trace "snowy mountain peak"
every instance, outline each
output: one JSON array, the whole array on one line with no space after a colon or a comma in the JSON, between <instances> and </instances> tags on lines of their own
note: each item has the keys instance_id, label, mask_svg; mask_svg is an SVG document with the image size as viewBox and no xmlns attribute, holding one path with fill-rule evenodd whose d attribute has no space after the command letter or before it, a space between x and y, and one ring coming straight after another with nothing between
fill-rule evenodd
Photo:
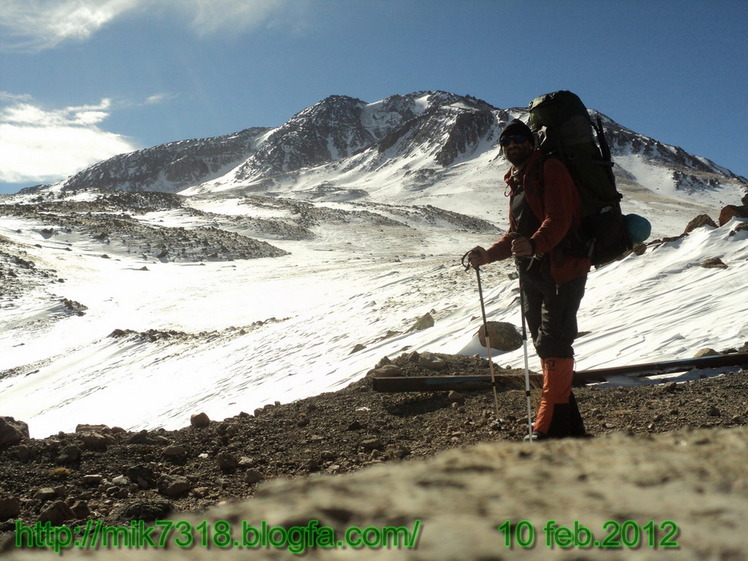
<instances>
[{"instance_id":1,"label":"snowy mountain peak","mask_svg":"<svg viewBox=\"0 0 748 561\"><path fill-rule=\"evenodd\" d=\"M500 131L511 118L528 118L526 109L500 109L474 97L439 91L420 91L369 102L343 95L332 95L298 112L281 126L271 129L249 129L232 135L171 143L109 159L77 174L59 185L63 190L97 187L115 190L180 192L185 195L247 192L292 195L301 198L356 198L382 202L438 204L450 210L458 210L446 195L468 191L478 198L495 187L506 166L497 143ZM748 180L710 161L628 129L593 109L592 116L601 118L613 155L620 188L637 211L641 199L665 205L682 204L703 212L738 202L748 188ZM485 212L476 204L475 212L483 219Z\"/></svg>"}]
</instances>

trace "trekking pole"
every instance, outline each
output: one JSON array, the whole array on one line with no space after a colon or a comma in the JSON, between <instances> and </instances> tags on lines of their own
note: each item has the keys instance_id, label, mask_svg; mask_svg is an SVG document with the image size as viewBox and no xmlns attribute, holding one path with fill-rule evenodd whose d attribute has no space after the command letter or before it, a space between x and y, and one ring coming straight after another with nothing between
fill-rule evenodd
<instances>
[{"instance_id":1,"label":"trekking pole","mask_svg":"<svg viewBox=\"0 0 748 561\"><path fill-rule=\"evenodd\" d=\"M525 313L524 293L523 291L519 267L517 267L519 283L522 326L522 332L524 352L525 387L525 389L528 423L528 441L532 444L532 414L531 397L529 371L528 346Z\"/></svg>"},{"instance_id":2,"label":"trekking pole","mask_svg":"<svg viewBox=\"0 0 748 561\"><path fill-rule=\"evenodd\" d=\"M487 324L487 320L482 290L482 287L479 267L474 267L476 271L478 290L481 308L484 332L489 366L496 418L494 424L498 427L500 417L496 384L493 361L492 362L490 337ZM466 271L472 266L469 264L465 266L465 259L469 252L462 257L462 263Z\"/></svg>"}]
</instances>

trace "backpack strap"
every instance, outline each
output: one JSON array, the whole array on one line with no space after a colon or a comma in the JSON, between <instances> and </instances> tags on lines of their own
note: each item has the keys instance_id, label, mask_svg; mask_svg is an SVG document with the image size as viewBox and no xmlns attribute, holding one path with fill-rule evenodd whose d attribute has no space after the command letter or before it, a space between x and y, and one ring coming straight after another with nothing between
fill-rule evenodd
<instances>
[{"instance_id":1,"label":"backpack strap","mask_svg":"<svg viewBox=\"0 0 748 561\"><path fill-rule=\"evenodd\" d=\"M601 164L605 165L608 169L608 174L611 181L615 186L615 178L612 170L613 166L611 151L603 130L602 121L598 115L596 122L590 121L596 136L597 141L599 146L602 158Z\"/></svg>"},{"instance_id":2,"label":"backpack strap","mask_svg":"<svg viewBox=\"0 0 748 561\"><path fill-rule=\"evenodd\" d=\"M544 168L547 161L551 159L555 159L565 164L563 158L555 152L551 152L547 153L543 152L541 158L536 164L536 169L534 170L534 176L535 184L537 185L539 194L543 194L545 185L544 180Z\"/></svg>"}]
</instances>

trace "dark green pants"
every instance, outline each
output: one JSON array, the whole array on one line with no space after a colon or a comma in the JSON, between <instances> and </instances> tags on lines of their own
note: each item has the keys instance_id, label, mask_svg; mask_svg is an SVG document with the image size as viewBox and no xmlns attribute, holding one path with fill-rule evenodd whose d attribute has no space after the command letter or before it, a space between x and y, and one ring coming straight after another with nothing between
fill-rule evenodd
<instances>
[{"instance_id":1,"label":"dark green pants","mask_svg":"<svg viewBox=\"0 0 748 561\"><path fill-rule=\"evenodd\" d=\"M577 313L585 290L586 276L575 279L561 285L556 285L550 274L548 261L544 260L535 260L528 269L529 262L525 259L519 263L520 281L524 299L524 312L528 329L539 358L570 358L574 357L573 344L578 332L577 323Z\"/></svg>"}]
</instances>

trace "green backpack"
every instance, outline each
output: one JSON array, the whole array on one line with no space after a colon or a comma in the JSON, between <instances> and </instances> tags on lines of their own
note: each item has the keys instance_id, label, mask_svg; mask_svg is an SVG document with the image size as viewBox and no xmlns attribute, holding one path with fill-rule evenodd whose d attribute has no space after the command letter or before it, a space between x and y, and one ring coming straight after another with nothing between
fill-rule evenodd
<instances>
[{"instance_id":1,"label":"green backpack","mask_svg":"<svg viewBox=\"0 0 748 561\"><path fill-rule=\"evenodd\" d=\"M619 203L622 197L616 187L610 151L604 136L600 118L593 123L585 106L577 95L568 91L559 91L535 98L529 105L529 115L528 126L539 138L539 147L546 157L556 157L565 163L578 189L582 208L582 218L580 230L568 234L562 247L567 254L590 258L593 265L598 266L616 259L633 247L627 231L626 222Z\"/></svg>"}]
</instances>

